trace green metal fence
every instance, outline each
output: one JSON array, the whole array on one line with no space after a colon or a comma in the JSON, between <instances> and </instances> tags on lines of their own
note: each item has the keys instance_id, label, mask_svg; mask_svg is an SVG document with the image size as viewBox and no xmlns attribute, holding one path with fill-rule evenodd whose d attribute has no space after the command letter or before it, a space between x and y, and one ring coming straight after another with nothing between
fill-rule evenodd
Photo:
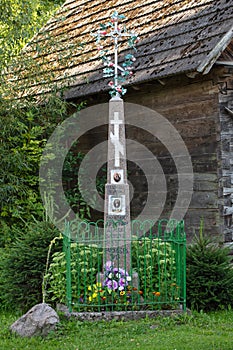
<instances>
[{"instance_id":1,"label":"green metal fence","mask_svg":"<svg viewBox=\"0 0 233 350\"><path fill-rule=\"evenodd\" d=\"M132 220L131 231L131 238L127 240L127 235L122 232L122 223L118 222L111 223L112 233L104 234L103 222L89 223L81 222L75 230L75 235L71 234L71 230L68 224L64 233L63 244L66 262L66 287L67 305L70 311L102 311L171 309L186 308L186 240L183 222L160 220L155 226L149 221L140 222ZM119 235L115 235L117 226L121 227Z\"/></svg>"}]
</instances>

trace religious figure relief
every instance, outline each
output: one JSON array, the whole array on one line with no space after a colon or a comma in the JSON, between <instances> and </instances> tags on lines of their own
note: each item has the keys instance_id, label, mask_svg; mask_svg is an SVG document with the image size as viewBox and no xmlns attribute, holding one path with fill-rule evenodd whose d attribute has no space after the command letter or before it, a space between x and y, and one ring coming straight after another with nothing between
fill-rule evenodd
<instances>
[{"instance_id":1,"label":"religious figure relief","mask_svg":"<svg viewBox=\"0 0 233 350\"><path fill-rule=\"evenodd\" d=\"M117 184L122 184L124 179L123 175L123 171L122 169L118 170L114 169L116 170L111 170L111 183L114 184L114 183Z\"/></svg>"},{"instance_id":2,"label":"religious figure relief","mask_svg":"<svg viewBox=\"0 0 233 350\"><path fill-rule=\"evenodd\" d=\"M113 177L115 182L119 182L121 179L121 177L119 173L115 173Z\"/></svg>"},{"instance_id":3,"label":"religious figure relief","mask_svg":"<svg viewBox=\"0 0 233 350\"><path fill-rule=\"evenodd\" d=\"M116 196L112 195L110 195L109 198L109 215L125 215L125 195Z\"/></svg>"},{"instance_id":4,"label":"religious figure relief","mask_svg":"<svg viewBox=\"0 0 233 350\"><path fill-rule=\"evenodd\" d=\"M113 211L121 211L121 199L120 198L116 198L115 200L114 198L113 205Z\"/></svg>"}]
</instances>

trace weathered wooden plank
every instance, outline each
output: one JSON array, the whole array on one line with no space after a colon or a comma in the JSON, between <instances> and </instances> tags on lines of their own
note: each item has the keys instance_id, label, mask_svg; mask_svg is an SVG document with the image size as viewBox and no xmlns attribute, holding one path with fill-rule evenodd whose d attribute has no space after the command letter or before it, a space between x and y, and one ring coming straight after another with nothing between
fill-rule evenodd
<instances>
[{"instance_id":1,"label":"weathered wooden plank","mask_svg":"<svg viewBox=\"0 0 233 350\"><path fill-rule=\"evenodd\" d=\"M188 242L191 242L194 236L195 235L199 235L200 229L201 220L203 220L204 226L204 230L203 228L204 234L211 236L217 236L219 241L224 240L224 237L220 230L221 223L219 219L219 213L218 209L212 210L207 210L189 209L185 217L185 230L187 237Z\"/></svg>"},{"instance_id":2,"label":"weathered wooden plank","mask_svg":"<svg viewBox=\"0 0 233 350\"><path fill-rule=\"evenodd\" d=\"M190 80L181 77L179 78L172 78L168 80L164 87L159 84L147 85L147 91L144 89L138 91L135 98L135 92L130 91L126 98L126 102L132 102L147 106L155 110L170 108L173 109L176 105L187 106L187 104L192 103L211 100L215 99L217 105L217 97L218 91L217 87L213 85L213 81L208 77L208 80L192 82L192 80L190 85Z\"/></svg>"}]
</instances>

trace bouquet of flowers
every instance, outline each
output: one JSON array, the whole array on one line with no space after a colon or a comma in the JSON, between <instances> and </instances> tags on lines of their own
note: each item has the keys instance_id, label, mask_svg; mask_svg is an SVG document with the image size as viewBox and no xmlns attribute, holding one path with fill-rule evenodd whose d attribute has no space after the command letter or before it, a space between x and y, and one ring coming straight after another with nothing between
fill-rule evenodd
<instances>
[{"instance_id":1,"label":"bouquet of flowers","mask_svg":"<svg viewBox=\"0 0 233 350\"><path fill-rule=\"evenodd\" d=\"M107 287L108 292L110 293L114 291L118 291L123 295L125 291L128 287L129 286L129 282L131 282L131 277L126 270L123 269L118 267L114 267L113 263L111 261L107 261L104 267L104 269L105 279L103 283L103 287Z\"/></svg>"}]
</instances>

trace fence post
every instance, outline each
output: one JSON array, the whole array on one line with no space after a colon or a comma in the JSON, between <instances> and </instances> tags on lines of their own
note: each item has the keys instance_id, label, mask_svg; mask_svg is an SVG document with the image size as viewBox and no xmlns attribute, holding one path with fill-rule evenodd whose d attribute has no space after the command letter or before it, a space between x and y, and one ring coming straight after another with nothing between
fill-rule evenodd
<instances>
[{"instance_id":1,"label":"fence post","mask_svg":"<svg viewBox=\"0 0 233 350\"><path fill-rule=\"evenodd\" d=\"M68 223L66 223L63 238L63 249L65 253L66 265L66 293L67 305L70 313L71 311L72 313L72 290L71 271L71 247L70 232L70 228Z\"/></svg>"},{"instance_id":2,"label":"fence post","mask_svg":"<svg viewBox=\"0 0 233 350\"><path fill-rule=\"evenodd\" d=\"M186 311L186 237L184 236L182 247L183 254L182 255L183 265L183 269L182 273L183 277L183 301L184 299L183 307L183 311Z\"/></svg>"},{"instance_id":3,"label":"fence post","mask_svg":"<svg viewBox=\"0 0 233 350\"><path fill-rule=\"evenodd\" d=\"M182 288L181 292L181 296L183 299L183 311L186 311L186 237L184 229L184 221L181 221L179 224L179 241L181 242L180 247L180 251L181 275L181 288Z\"/></svg>"}]
</instances>

